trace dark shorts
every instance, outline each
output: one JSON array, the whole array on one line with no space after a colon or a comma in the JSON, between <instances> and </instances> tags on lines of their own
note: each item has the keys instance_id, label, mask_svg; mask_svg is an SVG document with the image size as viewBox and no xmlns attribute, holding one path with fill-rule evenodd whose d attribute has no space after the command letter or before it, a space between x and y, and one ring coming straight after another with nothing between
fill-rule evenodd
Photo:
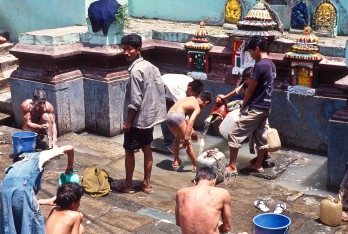
<instances>
[{"instance_id":1,"label":"dark shorts","mask_svg":"<svg viewBox=\"0 0 348 234\"><path fill-rule=\"evenodd\" d=\"M154 128L142 129L132 127L129 132L124 134L124 141L123 146L125 149L132 150L140 149L142 145L150 145L153 140L153 132Z\"/></svg>"}]
</instances>

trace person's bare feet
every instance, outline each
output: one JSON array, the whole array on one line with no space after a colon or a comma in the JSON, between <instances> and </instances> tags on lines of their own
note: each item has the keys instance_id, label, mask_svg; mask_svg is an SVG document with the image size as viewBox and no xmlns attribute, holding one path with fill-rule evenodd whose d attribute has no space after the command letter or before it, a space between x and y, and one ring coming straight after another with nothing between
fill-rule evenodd
<instances>
[{"instance_id":1,"label":"person's bare feet","mask_svg":"<svg viewBox=\"0 0 348 234\"><path fill-rule=\"evenodd\" d=\"M237 173L237 168L233 168L229 166L227 166L226 168L225 166L225 171L228 172L233 173Z\"/></svg>"},{"instance_id":2,"label":"person's bare feet","mask_svg":"<svg viewBox=\"0 0 348 234\"><path fill-rule=\"evenodd\" d=\"M347 222L348 222L348 212L344 211L342 211L342 221Z\"/></svg>"},{"instance_id":3,"label":"person's bare feet","mask_svg":"<svg viewBox=\"0 0 348 234\"><path fill-rule=\"evenodd\" d=\"M180 160L175 160L175 158L172 164L172 167L175 169L179 167L181 165L182 161L179 159Z\"/></svg>"}]
</instances>

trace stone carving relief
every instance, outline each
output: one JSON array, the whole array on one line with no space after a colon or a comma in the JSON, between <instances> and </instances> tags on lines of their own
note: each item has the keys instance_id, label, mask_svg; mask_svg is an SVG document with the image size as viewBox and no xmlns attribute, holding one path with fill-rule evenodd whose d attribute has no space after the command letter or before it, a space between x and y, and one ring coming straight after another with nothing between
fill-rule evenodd
<instances>
[{"instance_id":1,"label":"stone carving relief","mask_svg":"<svg viewBox=\"0 0 348 234\"><path fill-rule=\"evenodd\" d=\"M324 2L320 5L319 5L315 13L314 22L316 31L327 32L329 32L336 26L337 22L337 12L333 4L329 2Z\"/></svg>"},{"instance_id":2,"label":"stone carving relief","mask_svg":"<svg viewBox=\"0 0 348 234\"><path fill-rule=\"evenodd\" d=\"M235 24L236 23L240 20L242 11L241 5L239 1L240 0L229 0L226 5L226 10L225 17L227 22Z\"/></svg>"},{"instance_id":3,"label":"stone carving relief","mask_svg":"<svg viewBox=\"0 0 348 234\"><path fill-rule=\"evenodd\" d=\"M295 29L302 30L307 26L309 25L310 19L309 11L308 7L304 1L302 0L292 8L291 19L290 24L292 29Z\"/></svg>"}]
</instances>

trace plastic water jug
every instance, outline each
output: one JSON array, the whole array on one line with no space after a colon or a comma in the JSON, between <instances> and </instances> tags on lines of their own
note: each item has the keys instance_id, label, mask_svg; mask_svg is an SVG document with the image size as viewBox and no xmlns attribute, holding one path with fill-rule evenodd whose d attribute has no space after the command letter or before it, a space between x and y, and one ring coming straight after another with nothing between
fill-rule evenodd
<instances>
[{"instance_id":1,"label":"plastic water jug","mask_svg":"<svg viewBox=\"0 0 348 234\"><path fill-rule=\"evenodd\" d=\"M216 184L223 182L225 177L224 173L225 169L225 155L217 149L216 148L211 150L207 150L200 155L197 159L196 164L197 170L198 170L203 167L208 167L213 168L214 171L217 176L216 180Z\"/></svg>"},{"instance_id":2,"label":"plastic water jug","mask_svg":"<svg viewBox=\"0 0 348 234\"><path fill-rule=\"evenodd\" d=\"M232 128L232 127L236 121L240 118L240 109L237 109L233 111L227 114L227 115L220 125L219 130L220 134L226 139L228 139L228 134Z\"/></svg>"},{"instance_id":3,"label":"plastic water jug","mask_svg":"<svg viewBox=\"0 0 348 234\"><path fill-rule=\"evenodd\" d=\"M320 202L320 220L325 224L332 227L337 226L341 224L342 212L342 204L339 200L338 198L333 198L332 196L328 196Z\"/></svg>"},{"instance_id":4,"label":"plastic water jug","mask_svg":"<svg viewBox=\"0 0 348 234\"><path fill-rule=\"evenodd\" d=\"M271 128L269 128L267 131L267 140L269 149L268 147L267 151L269 152L273 152L277 151L281 148L281 144L277 129Z\"/></svg>"}]
</instances>

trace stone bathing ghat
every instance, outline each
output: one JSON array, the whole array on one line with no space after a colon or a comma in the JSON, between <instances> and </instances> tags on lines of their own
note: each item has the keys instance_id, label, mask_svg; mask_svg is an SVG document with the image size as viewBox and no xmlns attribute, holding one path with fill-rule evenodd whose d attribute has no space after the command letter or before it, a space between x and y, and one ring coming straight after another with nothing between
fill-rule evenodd
<instances>
[{"instance_id":1,"label":"stone bathing ghat","mask_svg":"<svg viewBox=\"0 0 348 234\"><path fill-rule=\"evenodd\" d=\"M73 27L33 32L26 33L11 52L19 59L19 66L10 79L12 96L12 103L15 113L20 113L18 109L18 103L32 94L33 90L38 87L44 88L48 95L48 100L56 106L56 111L58 130L60 135L70 132L90 131L107 136L114 136L121 132L124 91L128 76L127 69L128 65L123 57L121 48L117 45L94 45L81 42L81 38L87 31L87 27ZM315 97L306 97L295 94L290 94L290 100L298 109L301 113L301 119L287 101L287 92L281 88L288 83L288 76L290 69L288 63L284 58L284 54L295 43L283 40L276 40L270 47L270 55L278 68L278 76L276 80L277 89L274 93L275 100L270 118L271 126L278 130L283 144L309 150L313 150L326 153L328 149L328 130L329 120L335 112L345 105L345 100L330 98L335 97L345 98L345 94L334 87L334 82L346 76L347 70L343 58L327 56L327 52L321 51L327 58L319 63L319 86ZM187 42L192 34L181 32L179 23L174 31L158 30L151 21L147 27L154 31L140 31L144 39L143 56L160 68L161 73L187 73L187 54L182 43L173 37L171 41L160 40L181 33ZM231 41L227 35L217 36L208 36L215 46L209 51L210 65L210 71L205 86L214 94L227 93L234 87L236 80L231 73ZM203 128L203 122L209 114L211 107L207 107L197 120L197 128ZM21 125L21 116L15 116L17 124ZM146 23L140 20L134 21L145 27ZM32 38L32 40L24 40L25 36ZM322 49L329 46L318 45ZM197 23L191 33L198 27ZM331 70L336 70L334 75Z\"/></svg>"}]
</instances>

